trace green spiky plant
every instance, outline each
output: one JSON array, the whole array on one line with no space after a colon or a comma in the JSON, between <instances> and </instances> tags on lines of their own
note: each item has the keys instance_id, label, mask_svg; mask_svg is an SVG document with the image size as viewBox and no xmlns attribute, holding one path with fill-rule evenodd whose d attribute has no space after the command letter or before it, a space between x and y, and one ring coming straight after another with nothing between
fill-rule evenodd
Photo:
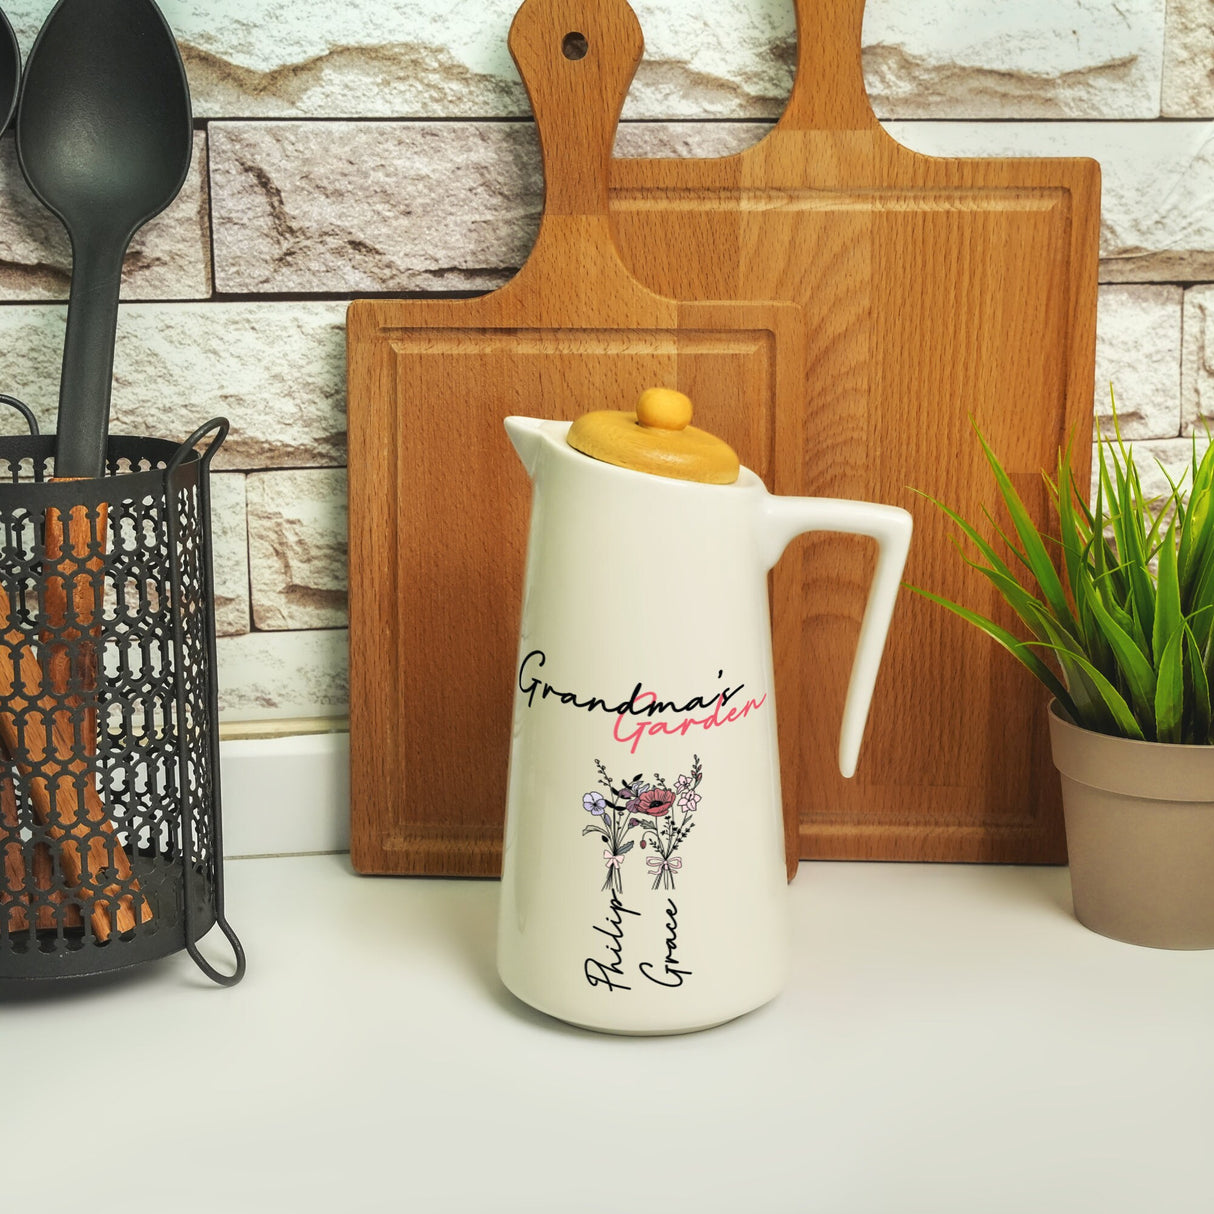
<instances>
[{"instance_id":1,"label":"green spiky plant","mask_svg":"<svg viewBox=\"0 0 1214 1214\"><path fill-rule=\"evenodd\" d=\"M1012 654L1048 688L1076 724L1091 730L1139 740L1212 745L1211 685L1214 679L1214 443L1199 457L1195 438L1191 466L1177 483L1167 476L1171 492L1160 500L1144 500L1138 471L1117 427L1115 440L1099 442L1099 472L1095 501L1091 508L1073 478L1068 451L1060 453L1055 480L1046 479L1059 533L1051 538L1040 534L1002 466L979 432L978 436L1015 534L1009 536L988 510L983 512L1012 565L957 512L926 494L959 528L979 555L973 558L957 545L967 564L992 583L1017 616L1029 636L1022 640L988 618L922 588L909 587L977 626ZM1050 557L1061 549L1061 576Z\"/></svg>"}]
</instances>

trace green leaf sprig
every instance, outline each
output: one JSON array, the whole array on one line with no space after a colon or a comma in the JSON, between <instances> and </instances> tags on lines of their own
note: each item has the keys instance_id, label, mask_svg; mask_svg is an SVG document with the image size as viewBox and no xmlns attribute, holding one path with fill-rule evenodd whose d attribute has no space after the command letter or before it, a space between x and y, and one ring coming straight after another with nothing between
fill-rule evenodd
<instances>
[{"instance_id":1,"label":"green leaf sprig","mask_svg":"<svg viewBox=\"0 0 1214 1214\"><path fill-rule=\"evenodd\" d=\"M974 426L1012 527L1010 535L988 514L996 539L990 542L946 504L923 494L949 517L977 553L971 556L958 542L963 561L992 584L1015 613L1028 636L1020 638L984 616L921 587L908 587L981 629L1016 658L1050 690L1077 725L1137 740L1214 745L1210 691L1214 676L1214 442L1199 456L1195 437L1191 465L1178 483L1167 477L1171 492L1158 500L1146 500L1131 449L1123 444L1114 406L1115 441L1098 441L1099 467L1094 504L1077 487L1070 464L1070 447L1060 453L1055 480L1045 479L1058 526L1057 537L1042 536L994 452ZM1050 555L1061 551L1061 573Z\"/></svg>"}]
</instances>

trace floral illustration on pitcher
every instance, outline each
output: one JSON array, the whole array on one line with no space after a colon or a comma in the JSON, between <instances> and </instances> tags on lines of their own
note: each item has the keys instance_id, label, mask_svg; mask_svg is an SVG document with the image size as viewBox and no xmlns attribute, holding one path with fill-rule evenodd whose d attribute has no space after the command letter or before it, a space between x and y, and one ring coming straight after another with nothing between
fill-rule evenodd
<instances>
[{"instance_id":1,"label":"floral illustration on pitcher","mask_svg":"<svg viewBox=\"0 0 1214 1214\"><path fill-rule=\"evenodd\" d=\"M621 871L625 858L638 841L627 836L639 828L641 849L654 852L645 860L653 879L653 889L675 887L675 875L684 864L678 850L695 825L693 817L702 798L697 791L702 779L702 765L698 755L694 755L690 774L679 775L672 789L660 774L654 773L654 784L644 783L642 772L617 787L600 760L595 761L600 777L598 782L607 792L590 791L583 796L583 809L597 819L582 830L583 835L596 834L606 846L602 855L607 869L602 889L622 893Z\"/></svg>"}]
</instances>

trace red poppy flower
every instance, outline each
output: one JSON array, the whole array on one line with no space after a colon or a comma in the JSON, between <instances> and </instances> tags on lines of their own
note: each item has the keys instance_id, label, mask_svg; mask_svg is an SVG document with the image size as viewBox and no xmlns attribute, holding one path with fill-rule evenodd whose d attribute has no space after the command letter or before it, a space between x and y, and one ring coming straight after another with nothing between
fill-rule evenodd
<instances>
[{"instance_id":1,"label":"red poppy flower","mask_svg":"<svg viewBox=\"0 0 1214 1214\"><path fill-rule=\"evenodd\" d=\"M667 815L674 800L674 793L668 790L658 789L651 789L641 794L632 807L633 812L646 814L655 818Z\"/></svg>"}]
</instances>

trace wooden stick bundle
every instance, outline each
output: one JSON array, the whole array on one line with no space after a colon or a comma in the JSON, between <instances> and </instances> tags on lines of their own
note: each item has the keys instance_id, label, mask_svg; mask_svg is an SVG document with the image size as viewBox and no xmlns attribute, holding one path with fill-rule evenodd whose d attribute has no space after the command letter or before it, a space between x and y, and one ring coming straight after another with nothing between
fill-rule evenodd
<instances>
[{"instance_id":1,"label":"wooden stick bundle","mask_svg":"<svg viewBox=\"0 0 1214 1214\"><path fill-rule=\"evenodd\" d=\"M59 860L64 879L90 909L89 918L98 941L108 940L115 925L120 934L151 918L151 907L138 893L129 858L97 792L87 758L96 747L96 709L65 695L71 683L71 653L79 654L81 686L96 685L96 649L81 641L97 611L92 573L101 567L97 537L105 528L104 506L95 521L84 506L71 511L65 547L60 511L47 511L46 550L49 568L43 600L48 622L61 632L52 643L49 657L50 695L44 685L42 662L22 630L11 626L0 638L0 695L11 708L0 712L0 744L14 760L38 821L59 845ZM69 596L79 628L66 629ZM0 589L0 613L11 618L8 596ZM45 878L35 849L35 883ZM6 874L12 854L12 843L6 844Z\"/></svg>"},{"instance_id":2,"label":"wooden stick bundle","mask_svg":"<svg viewBox=\"0 0 1214 1214\"><path fill-rule=\"evenodd\" d=\"M27 931L30 925L29 907L34 900L29 888L24 847L18 833L20 824L17 807L15 779L10 769L0 773L0 849L3 853L4 886L0 888L0 932L17 933ZM40 841L34 845L32 864L33 888L39 891L51 890L50 901L53 905L42 904L36 909L36 927L40 930L55 930L60 913L65 928L80 927L82 920L79 904L69 900L69 895L60 889L53 889L55 881L53 857L46 843ZM1 753L0 760L7 765L11 762L6 753ZM55 906L67 902L67 907L56 913Z\"/></svg>"},{"instance_id":3,"label":"wooden stick bundle","mask_svg":"<svg viewBox=\"0 0 1214 1214\"><path fill-rule=\"evenodd\" d=\"M100 630L94 622L97 616L97 593L94 577L102 568L106 542L108 507L103 501L98 507L96 519L91 517L88 507L76 506L71 509L66 530L61 510L52 507L46 511L44 537L45 567L42 604L46 622L56 633L44 632L42 639L51 645L48 669L52 688L57 694L65 694L70 686L73 649L82 688L94 690L97 682L97 651L95 645L81 639L86 635L97 636ZM84 739L88 754L96 753L96 708L87 707L84 719ZM69 600L73 627L69 627Z\"/></svg>"}]
</instances>

